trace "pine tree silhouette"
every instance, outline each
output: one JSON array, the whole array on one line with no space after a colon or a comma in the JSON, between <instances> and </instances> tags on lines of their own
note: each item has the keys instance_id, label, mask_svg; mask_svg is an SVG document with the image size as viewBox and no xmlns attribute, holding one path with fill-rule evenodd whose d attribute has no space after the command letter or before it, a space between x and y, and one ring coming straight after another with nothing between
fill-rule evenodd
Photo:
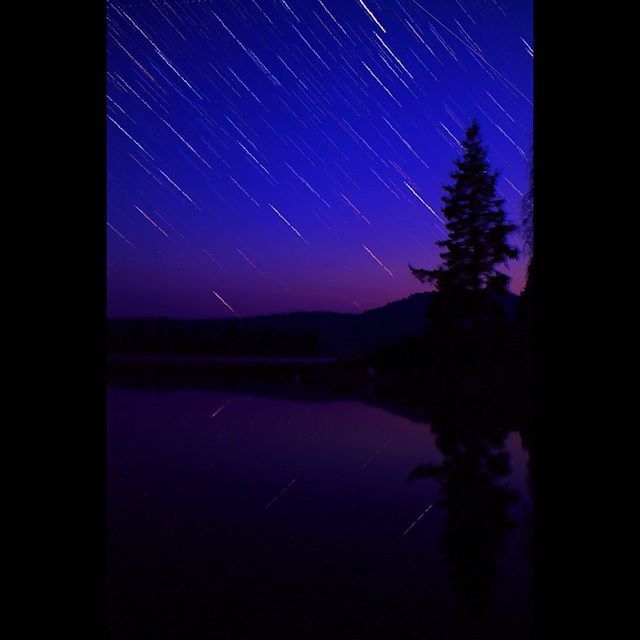
<instances>
[{"instance_id":1,"label":"pine tree silhouette","mask_svg":"<svg viewBox=\"0 0 640 640\"><path fill-rule=\"evenodd\" d=\"M505 292L510 278L505 274L497 270L498 266L518 257L518 250L507 242L508 236L518 228L507 222L503 206L504 200L496 196L497 172L491 172L487 157L487 151L482 145L477 122L473 121L466 133L466 139L462 142L463 152L462 158L455 161L456 169L450 176L454 180L453 184L443 187L447 193L442 199L444 203L443 212L448 232L448 238L435 244L446 249L440 256L444 262L434 270L409 267L413 275L422 282L432 282L439 292L476 292L482 290Z\"/></svg>"}]
</instances>

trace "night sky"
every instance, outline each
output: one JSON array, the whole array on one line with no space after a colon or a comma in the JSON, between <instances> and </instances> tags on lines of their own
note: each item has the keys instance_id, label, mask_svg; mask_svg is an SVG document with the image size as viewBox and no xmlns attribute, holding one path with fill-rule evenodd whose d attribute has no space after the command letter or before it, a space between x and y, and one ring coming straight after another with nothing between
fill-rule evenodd
<instances>
[{"instance_id":1,"label":"night sky","mask_svg":"<svg viewBox=\"0 0 640 640\"><path fill-rule=\"evenodd\" d=\"M532 0L159 0L107 3L107 243L108 311L110 316L223 317L306 310L358 312L427 289L408 273L408 263L430 269L440 262L435 241L445 236L440 201L467 125L476 117L493 167L501 172L498 186L510 218L519 223L521 197L528 187L528 153L532 143ZM524 259L509 264L512 291L522 290L526 265Z\"/></svg>"}]
</instances>

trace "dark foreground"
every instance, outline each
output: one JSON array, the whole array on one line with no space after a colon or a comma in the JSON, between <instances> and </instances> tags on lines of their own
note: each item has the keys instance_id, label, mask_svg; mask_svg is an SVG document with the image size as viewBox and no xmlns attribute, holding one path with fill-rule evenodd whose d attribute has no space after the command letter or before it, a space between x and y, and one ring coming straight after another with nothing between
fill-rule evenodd
<instances>
[{"instance_id":1,"label":"dark foreground","mask_svg":"<svg viewBox=\"0 0 640 640\"><path fill-rule=\"evenodd\" d=\"M339 371L332 365L292 363L246 365L158 363L111 365L108 398L108 611L110 638L333 639L505 639L531 637L531 547L532 503L528 489L528 457L514 419L459 406L434 410L402 397L392 379L381 379L374 371Z\"/></svg>"}]
</instances>

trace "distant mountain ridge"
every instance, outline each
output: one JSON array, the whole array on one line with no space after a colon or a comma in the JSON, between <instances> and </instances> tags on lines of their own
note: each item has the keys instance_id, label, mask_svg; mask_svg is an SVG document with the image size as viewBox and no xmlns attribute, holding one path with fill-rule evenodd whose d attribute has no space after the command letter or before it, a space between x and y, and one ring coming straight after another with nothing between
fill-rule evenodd
<instances>
[{"instance_id":1,"label":"distant mountain ridge","mask_svg":"<svg viewBox=\"0 0 640 640\"><path fill-rule=\"evenodd\" d=\"M330 312L297 312L242 318L216 319L122 318L109 319L107 325L107 349L110 354L200 355L317 357L321 356L352 357L362 356L378 348L394 343L406 336L419 335L425 332L427 311L431 293L414 293L406 298L357 314ZM513 298L513 309L518 296L511 294L508 299Z\"/></svg>"}]
</instances>

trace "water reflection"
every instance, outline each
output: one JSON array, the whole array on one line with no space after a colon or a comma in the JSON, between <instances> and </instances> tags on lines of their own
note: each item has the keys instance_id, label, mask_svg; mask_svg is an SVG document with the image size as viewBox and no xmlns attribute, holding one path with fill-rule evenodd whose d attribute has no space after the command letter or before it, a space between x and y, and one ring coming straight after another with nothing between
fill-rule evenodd
<instances>
[{"instance_id":1,"label":"water reflection","mask_svg":"<svg viewBox=\"0 0 640 640\"><path fill-rule=\"evenodd\" d=\"M309 400L239 394L238 390L142 388L110 388L108 404L109 591L111 638L301 638L388 638L481 639L526 638L530 628L529 574L516 524L522 525L527 459L518 439L496 420L471 418L446 407L428 424L357 401ZM430 503L434 506L403 536Z\"/></svg>"},{"instance_id":2,"label":"water reflection","mask_svg":"<svg viewBox=\"0 0 640 640\"><path fill-rule=\"evenodd\" d=\"M511 514L519 498L518 492L509 487L510 457L505 446L507 430L489 416L471 408L440 407L437 418L431 424L438 448L444 457L442 463L425 463L417 466L408 474L411 480L433 478L438 484L438 505L446 511L446 523L440 542L443 558L450 569L460 615L459 624L471 634L478 631L486 621L490 593L496 576L500 556L504 550L508 534L517 524Z\"/></svg>"}]
</instances>

